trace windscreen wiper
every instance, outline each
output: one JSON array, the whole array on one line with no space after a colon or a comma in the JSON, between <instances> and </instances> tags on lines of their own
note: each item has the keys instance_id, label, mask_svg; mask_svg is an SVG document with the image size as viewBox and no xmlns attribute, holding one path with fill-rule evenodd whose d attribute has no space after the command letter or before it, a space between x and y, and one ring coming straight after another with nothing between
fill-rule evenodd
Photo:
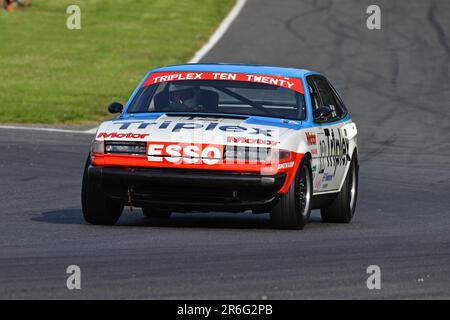
<instances>
[{"instance_id":1,"label":"windscreen wiper","mask_svg":"<svg viewBox=\"0 0 450 320\"><path fill-rule=\"evenodd\" d=\"M216 118L240 119L244 120L249 118L249 116L240 115L226 114L217 113L199 112L173 112L169 111L171 112L165 112L164 114L168 117L180 117L178 116L186 117L190 117L188 116L195 117Z\"/></svg>"},{"instance_id":2,"label":"windscreen wiper","mask_svg":"<svg viewBox=\"0 0 450 320\"><path fill-rule=\"evenodd\" d=\"M252 106L261 111L273 117L279 117L279 116L269 111L261 104L255 101L253 101L249 99L226 88L218 87L214 87L215 89L220 91L240 101Z\"/></svg>"}]
</instances>

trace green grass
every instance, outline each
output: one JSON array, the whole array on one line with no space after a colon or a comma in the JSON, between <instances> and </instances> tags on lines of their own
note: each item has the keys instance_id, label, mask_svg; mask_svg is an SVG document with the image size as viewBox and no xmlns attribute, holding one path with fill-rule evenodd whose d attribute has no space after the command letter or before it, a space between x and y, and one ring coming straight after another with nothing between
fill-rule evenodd
<instances>
[{"instance_id":1,"label":"green grass","mask_svg":"<svg viewBox=\"0 0 450 320\"><path fill-rule=\"evenodd\" d=\"M124 103L144 75L153 67L187 62L208 38L234 4L234 0L149 0L133 1L111 0L87 0L83 1L65 0L35 0L32 6L24 10L12 12L0 11L0 123L86 123L107 118L107 104L116 100ZM81 7L81 30L67 30L66 25L66 7L72 3Z\"/></svg>"}]
</instances>

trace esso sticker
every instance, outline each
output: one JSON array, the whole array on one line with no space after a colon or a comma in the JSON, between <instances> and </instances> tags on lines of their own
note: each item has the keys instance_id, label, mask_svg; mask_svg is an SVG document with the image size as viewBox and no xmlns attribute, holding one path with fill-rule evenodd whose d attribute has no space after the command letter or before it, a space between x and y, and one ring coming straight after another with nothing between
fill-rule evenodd
<instances>
[{"instance_id":1,"label":"esso sticker","mask_svg":"<svg viewBox=\"0 0 450 320\"><path fill-rule=\"evenodd\" d=\"M194 164L201 164L212 165L217 164L223 160L223 145L197 144L193 144L154 142L148 142L147 149L148 161L155 162L167 162L177 164L177 163Z\"/></svg>"}]
</instances>

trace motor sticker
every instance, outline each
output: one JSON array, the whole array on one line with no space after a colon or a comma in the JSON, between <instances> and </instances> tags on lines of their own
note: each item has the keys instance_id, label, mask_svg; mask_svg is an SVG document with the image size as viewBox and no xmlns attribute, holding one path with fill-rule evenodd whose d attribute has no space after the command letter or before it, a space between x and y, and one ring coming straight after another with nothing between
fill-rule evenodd
<instances>
[{"instance_id":1,"label":"motor sticker","mask_svg":"<svg viewBox=\"0 0 450 320\"><path fill-rule=\"evenodd\" d=\"M306 137L308 145L316 145L316 143L317 139L316 134L309 132L305 132Z\"/></svg>"},{"instance_id":2,"label":"motor sticker","mask_svg":"<svg viewBox=\"0 0 450 320\"><path fill-rule=\"evenodd\" d=\"M148 136L150 135L148 134L134 133L130 132L126 133L110 132L110 133L105 132L101 132L97 135L97 139L110 139L108 138L115 139L143 139Z\"/></svg>"},{"instance_id":3,"label":"motor sticker","mask_svg":"<svg viewBox=\"0 0 450 320\"><path fill-rule=\"evenodd\" d=\"M280 142L278 141L262 139L255 139L251 138L241 137L228 136L227 138L227 142L229 143L233 143L252 144L261 144L271 146L275 146L279 144Z\"/></svg>"}]
</instances>

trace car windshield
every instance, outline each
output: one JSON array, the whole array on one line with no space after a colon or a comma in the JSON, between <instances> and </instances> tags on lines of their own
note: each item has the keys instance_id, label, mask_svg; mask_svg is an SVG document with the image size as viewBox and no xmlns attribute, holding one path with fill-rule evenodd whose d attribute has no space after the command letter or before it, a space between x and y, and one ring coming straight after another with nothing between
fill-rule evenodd
<instances>
[{"instance_id":1,"label":"car windshield","mask_svg":"<svg viewBox=\"0 0 450 320\"><path fill-rule=\"evenodd\" d=\"M135 113L170 112L191 114L195 113L218 114L249 115L301 120L305 118L306 110L304 97L302 93L287 88L269 84L240 81L218 80L182 80L178 81L161 82L140 88L128 108L126 113Z\"/></svg>"}]
</instances>

